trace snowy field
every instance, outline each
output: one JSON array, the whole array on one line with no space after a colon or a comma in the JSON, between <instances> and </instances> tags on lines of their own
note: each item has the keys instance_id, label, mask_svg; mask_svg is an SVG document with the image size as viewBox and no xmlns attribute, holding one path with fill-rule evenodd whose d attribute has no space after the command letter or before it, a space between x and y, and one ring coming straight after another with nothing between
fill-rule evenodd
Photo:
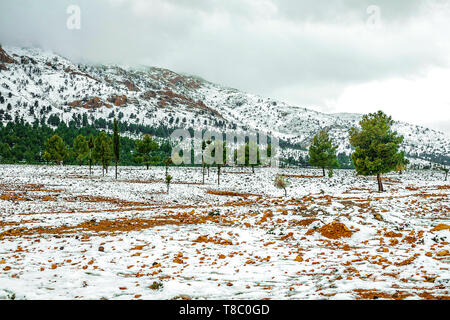
<instances>
[{"instance_id":1,"label":"snowy field","mask_svg":"<svg viewBox=\"0 0 450 320\"><path fill-rule=\"evenodd\" d=\"M277 171L273 169L256 169L254 176L249 169L224 168L220 187L216 183L216 172L213 168L204 186L200 168L169 168L174 181L167 195L164 182L164 168L120 168L120 179L115 182L113 168L105 178L97 166L91 178L86 167L26 166L0 166L0 299L375 299L448 299L450 288L450 185L439 172L415 171L385 176L386 193L378 194L375 178L356 177L353 170L337 170L333 179L317 177L321 170L281 169L290 183L286 199L283 191L272 186Z\"/></svg>"}]
</instances>

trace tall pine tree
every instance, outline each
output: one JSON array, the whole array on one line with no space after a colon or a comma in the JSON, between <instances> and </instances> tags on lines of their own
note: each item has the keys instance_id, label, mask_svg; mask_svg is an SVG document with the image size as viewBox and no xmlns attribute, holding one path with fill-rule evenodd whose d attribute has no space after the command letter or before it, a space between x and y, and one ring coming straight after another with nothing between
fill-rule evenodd
<instances>
[{"instance_id":1,"label":"tall pine tree","mask_svg":"<svg viewBox=\"0 0 450 320\"><path fill-rule=\"evenodd\" d=\"M89 152L89 147L88 143L83 135L79 135L74 139L73 146L73 151L77 161L81 165L83 161L88 156Z\"/></svg>"},{"instance_id":2,"label":"tall pine tree","mask_svg":"<svg viewBox=\"0 0 450 320\"><path fill-rule=\"evenodd\" d=\"M403 136L399 136L397 132L390 130L394 122L391 117L386 115L381 110L376 113L372 113L364 116L360 122L361 129L353 128L350 131L350 143L355 149L351 157L356 169L357 174L367 176L377 176L378 186L378 191L383 192L382 174L388 173L396 169L399 164L405 163L404 152L399 152L400 145L403 141Z\"/></svg>"},{"instance_id":3,"label":"tall pine tree","mask_svg":"<svg viewBox=\"0 0 450 320\"><path fill-rule=\"evenodd\" d=\"M152 138L149 134L145 134L142 140L138 140L136 143L136 151L135 156L134 158L137 163L145 164L147 169L148 170L151 163L152 163L153 153L158 150L159 146Z\"/></svg>"},{"instance_id":4,"label":"tall pine tree","mask_svg":"<svg viewBox=\"0 0 450 320\"><path fill-rule=\"evenodd\" d=\"M95 145L94 140L94 138L92 134L89 137L88 143L89 153L89 171L90 175L92 175L92 171L93 155L93 150Z\"/></svg>"},{"instance_id":5,"label":"tall pine tree","mask_svg":"<svg viewBox=\"0 0 450 320\"><path fill-rule=\"evenodd\" d=\"M113 156L112 140L107 135L103 130L95 139L93 153L93 158L102 165L103 173L103 177L106 171L108 174L108 167Z\"/></svg>"},{"instance_id":6,"label":"tall pine tree","mask_svg":"<svg viewBox=\"0 0 450 320\"><path fill-rule=\"evenodd\" d=\"M54 135L50 138L49 138L45 144L45 150L43 154L43 158L48 162L54 162L57 164L62 164L65 159L69 157L68 149L66 145L61 137L57 135Z\"/></svg>"},{"instance_id":7,"label":"tall pine tree","mask_svg":"<svg viewBox=\"0 0 450 320\"><path fill-rule=\"evenodd\" d=\"M116 119L114 117L113 134L113 146L115 165L115 178L117 181L118 173L118 164L120 160L120 152L121 146L119 134L118 124Z\"/></svg>"},{"instance_id":8,"label":"tall pine tree","mask_svg":"<svg viewBox=\"0 0 450 320\"><path fill-rule=\"evenodd\" d=\"M330 171L330 175L331 177L333 167L339 167L339 163L336 154L337 146L333 146L332 141L327 132L322 130L313 138L309 150L309 163L313 166L320 167L323 171L323 175L325 178L325 170L327 167Z\"/></svg>"}]
</instances>

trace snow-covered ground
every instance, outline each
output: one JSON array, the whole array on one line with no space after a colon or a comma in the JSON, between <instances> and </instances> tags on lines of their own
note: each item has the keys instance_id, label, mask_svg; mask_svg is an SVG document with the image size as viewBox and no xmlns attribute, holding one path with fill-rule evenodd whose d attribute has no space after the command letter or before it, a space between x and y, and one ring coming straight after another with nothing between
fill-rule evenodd
<instances>
[{"instance_id":1,"label":"snow-covered ground","mask_svg":"<svg viewBox=\"0 0 450 320\"><path fill-rule=\"evenodd\" d=\"M0 166L0 299L320 299L430 299L449 298L450 276L450 221L450 183L445 181L442 173L430 171L413 171L385 177L385 193L377 193L375 178L357 177L352 170L336 170L333 179L319 177L321 170L281 169L289 181L288 196L274 187L275 169L257 169L254 176L249 169L225 168L218 187L216 181L216 172L213 168L204 186L200 168L169 168L174 180L167 195L164 182L164 168L120 168L120 179L115 182L113 168L105 178L97 166L91 178L86 167L25 166Z\"/></svg>"}]
</instances>

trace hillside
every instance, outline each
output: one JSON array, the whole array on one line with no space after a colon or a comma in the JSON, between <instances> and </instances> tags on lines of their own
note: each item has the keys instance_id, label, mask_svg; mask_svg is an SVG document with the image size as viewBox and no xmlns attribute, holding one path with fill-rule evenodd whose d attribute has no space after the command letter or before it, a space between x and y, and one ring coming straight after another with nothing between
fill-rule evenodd
<instances>
[{"instance_id":1,"label":"hillside","mask_svg":"<svg viewBox=\"0 0 450 320\"><path fill-rule=\"evenodd\" d=\"M152 67L130 68L106 65L90 65L74 63L58 55L38 49L23 49L11 47L0 48L0 121L5 123L17 117L23 117L27 122L42 121L55 125L61 120L68 123L72 120L79 124L96 122L101 126L106 127L104 120L108 121L114 117L130 124L165 128L169 130L175 128L217 128L225 132L230 130L245 131L258 130L271 133L289 143L283 152L284 157L305 157L310 138L321 129L326 128L339 146L338 153L350 154L351 150L348 140L348 129L357 124L361 116L356 114L326 114L211 83L195 76L183 75L164 69ZM450 138L447 134L426 128L397 121L394 129L406 137L402 147L409 157L420 163L427 161L450 163Z\"/></svg>"}]
</instances>

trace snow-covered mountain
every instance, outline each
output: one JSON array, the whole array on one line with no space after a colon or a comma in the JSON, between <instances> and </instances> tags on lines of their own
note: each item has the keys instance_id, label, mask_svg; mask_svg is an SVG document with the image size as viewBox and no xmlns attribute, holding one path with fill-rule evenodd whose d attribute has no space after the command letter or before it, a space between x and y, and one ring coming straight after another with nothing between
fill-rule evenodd
<instances>
[{"instance_id":1,"label":"snow-covered mountain","mask_svg":"<svg viewBox=\"0 0 450 320\"><path fill-rule=\"evenodd\" d=\"M198 77L178 74L169 70L152 67L130 68L106 65L90 65L74 63L58 55L38 49L23 49L12 47L0 48L0 120L4 123L18 116L30 122L57 115L61 120L68 122L73 119L93 121L97 119L110 119L115 116L129 123L156 127L205 129L216 128L224 132L231 130L244 131L258 130L272 134L290 143L284 153L295 157L304 153L313 135L326 128L339 146L339 152L349 154L351 150L348 140L348 129L357 125L362 115L354 114L326 114L211 83ZM450 135L423 127L396 121L395 129L405 137L403 148L411 159L450 163Z\"/></svg>"}]
</instances>

